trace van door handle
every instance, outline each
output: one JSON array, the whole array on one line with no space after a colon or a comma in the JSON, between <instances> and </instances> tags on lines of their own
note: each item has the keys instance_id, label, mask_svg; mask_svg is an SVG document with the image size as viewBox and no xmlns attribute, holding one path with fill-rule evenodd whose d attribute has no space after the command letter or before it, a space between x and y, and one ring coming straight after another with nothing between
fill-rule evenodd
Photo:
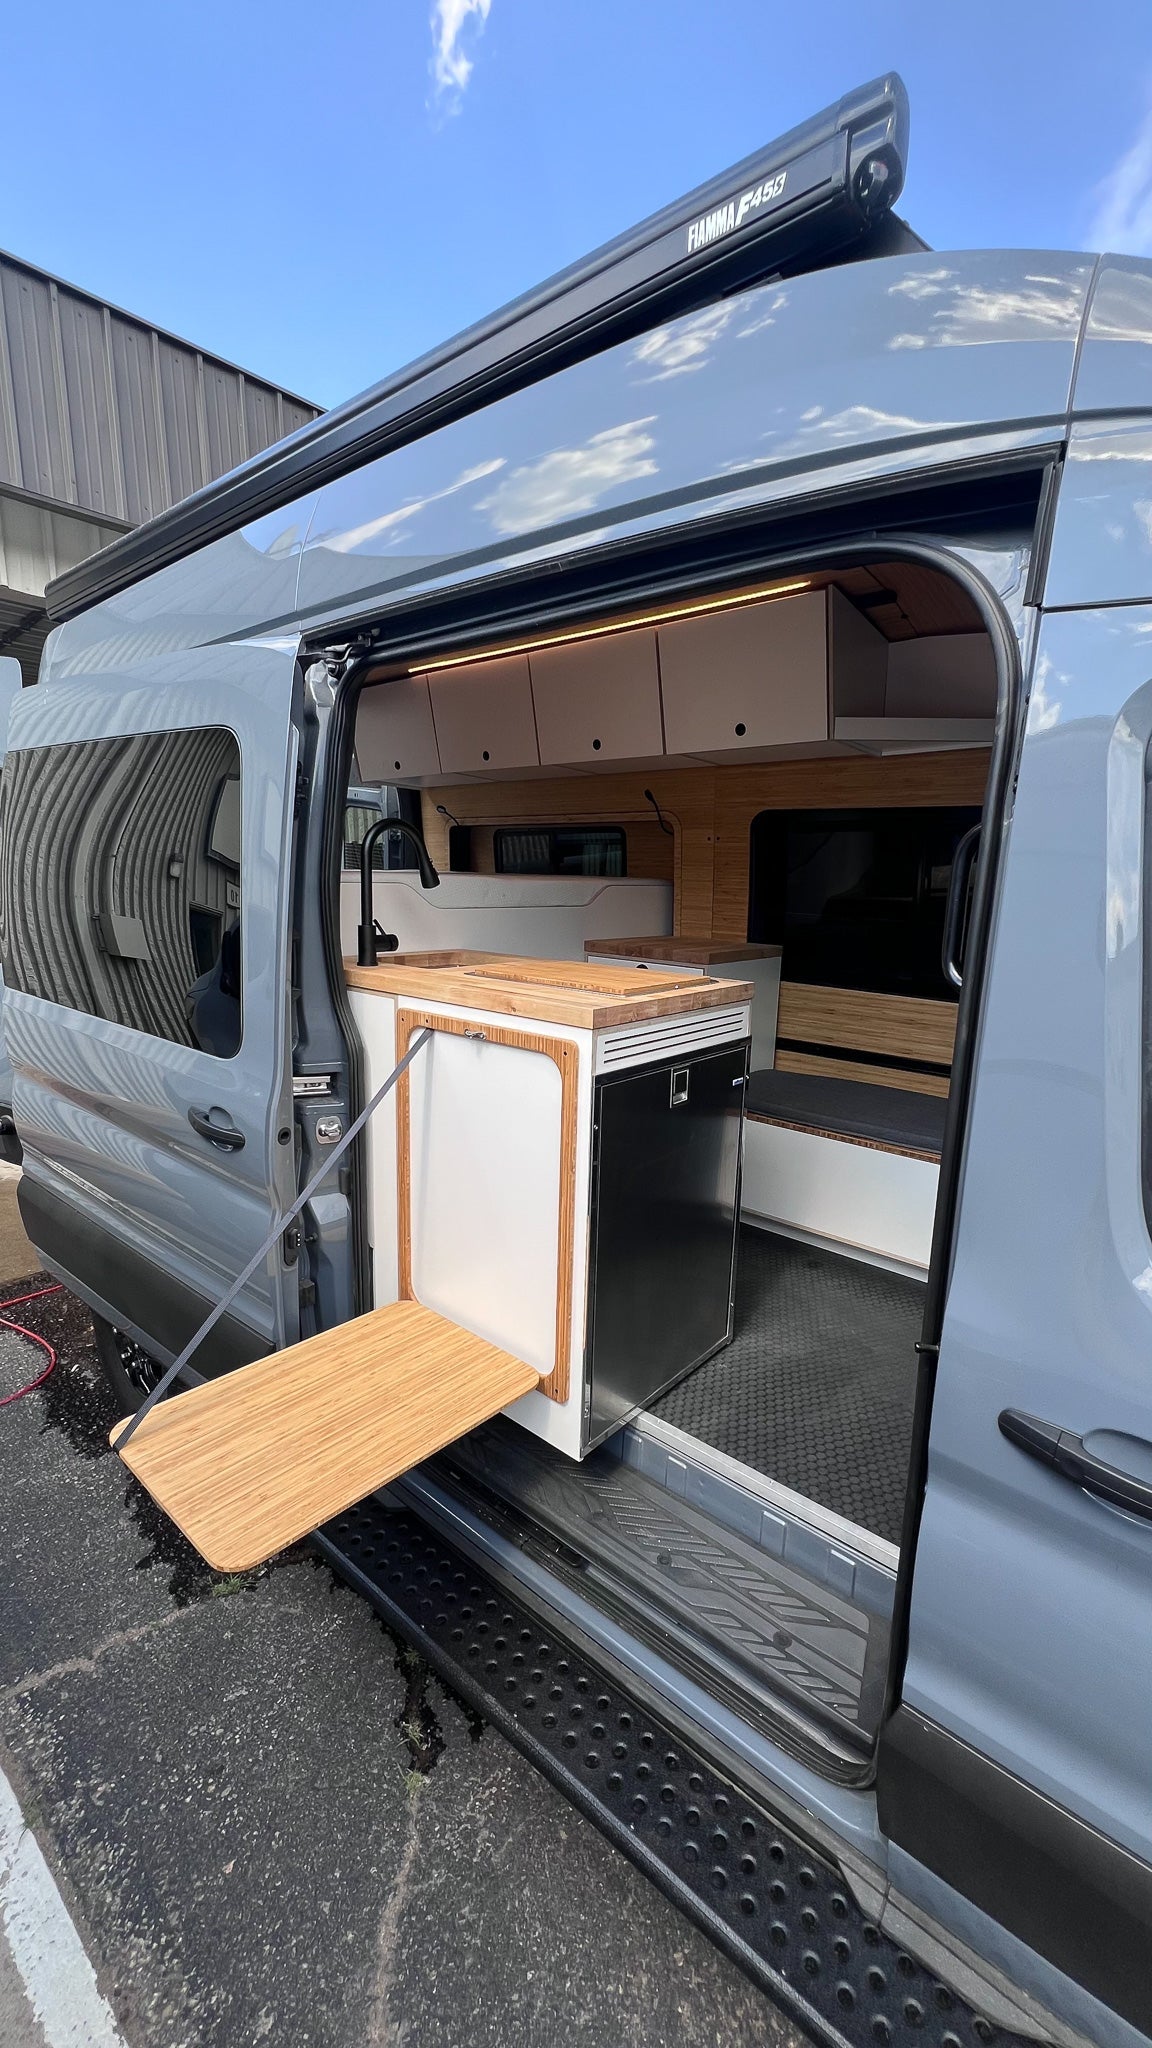
<instances>
[{"instance_id":1,"label":"van door handle","mask_svg":"<svg viewBox=\"0 0 1152 2048\"><path fill-rule=\"evenodd\" d=\"M963 985L960 951L965 919L969 882L981 835L981 824L973 825L962 837L954 851L945 915L941 958L944 975L957 989Z\"/></svg>"},{"instance_id":2,"label":"van door handle","mask_svg":"<svg viewBox=\"0 0 1152 2048\"><path fill-rule=\"evenodd\" d=\"M1152 1519L1152 1484L1088 1452L1081 1437L1054 1424L1008 1408L997 1418L1000 1431L1008 1440L1088 1492L1134 1514Z\"/></svg>"},{"instance_id":3,"label":"van door handle","mask_svg":"<svg viewBox=\"0 0 1152 2048\"><path fill-rule=\"evenodd\" d=\"M220 1149L235 1151L244 1148L245 1140L244 1133L232 1125L214 1123L210 1112L202 1112L194 1108L188 1110L188 1121L196 1132Z\"/></svg>"}]
</instances>

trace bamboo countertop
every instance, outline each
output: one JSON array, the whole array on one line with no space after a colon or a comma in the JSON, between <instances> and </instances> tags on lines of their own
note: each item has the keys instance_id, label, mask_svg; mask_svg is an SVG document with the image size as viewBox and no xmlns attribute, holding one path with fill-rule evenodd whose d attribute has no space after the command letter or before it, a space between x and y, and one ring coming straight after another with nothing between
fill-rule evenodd
<instances>
[{"instance_id":1,"label":"bamboo countertop","mask_svg":"<svg viewBox=\"0 0 1152 2048\"><path fill-rule=\"evenodd\" d=\"M585 941L585 954L590 957L603 956L705 966L720 963L748 961L781 957L783 948L778 944L741 943L702 937L641 937L613 939L596 939Z\"/></svg>"},{"instance_id":2,"label":"bamboo countertop","mask_svg":"<svg viewBox=\"0 0 1152 2048\"><path fill-rule=\"evenodd\" d=\"M164 1401L147 1416L124 1450L123 1461L215 1570L235 1573L253 1567L440 1449L540 1384L536 1370L413 1300L389 1304ZM125 1421L110 1433L113 1447Z\"/></svg>"},{"instance_id":3,"label":"bamboo countertop","mask_svg":"<svg viewBox=\"0 0 1152 2048\"><path fill-rule=\"evenodd\" d=\"M464 951L394 954L370 969L345 961L346 984L352 988L456 1006L594 1030L611 1028L649 1019L751 1002L755 991L750 983L586 961L557 961Z\"/></svg>"}]
</instances>

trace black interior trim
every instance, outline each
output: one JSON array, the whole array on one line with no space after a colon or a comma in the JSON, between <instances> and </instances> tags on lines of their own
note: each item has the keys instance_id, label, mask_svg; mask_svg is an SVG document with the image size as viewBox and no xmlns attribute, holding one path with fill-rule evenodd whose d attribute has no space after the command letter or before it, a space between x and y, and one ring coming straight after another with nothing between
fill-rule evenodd
<instances>
[{"instance_id":1,"label":"black interior trim","mask_svg":"<svg viewBox=\"0 0 1152 2048\"><path fill-rule=\"evenodd\" d=\"M1152 2032L1152 1867L915 1710L902 1705L887 1724L881 1739L877 1787L880 1823L884 1833L1014 1934L1143 2032Z\"/></svg>"},{"instance_id":2,"label":"black interior trim","mask_svg":"<svg viewBox=\"0 0 1152 2048\"><path fill-rule=\"evenodd\" d=\"M201 1294L156 1265L139 1250L102 1225L93 1208L67 1198L25 1173L18 1185L18 1205L25 1230L51 1270L59 1268L80 1293L111 1305L122 1303L124 1316L155 1342L158 1350L176 1356L216 1304L214 1298ZM273 1345L234 1313L222 1317L195 1353L196 1370L209 1378L269 1354Z\"/></svg>"}]
</instances>

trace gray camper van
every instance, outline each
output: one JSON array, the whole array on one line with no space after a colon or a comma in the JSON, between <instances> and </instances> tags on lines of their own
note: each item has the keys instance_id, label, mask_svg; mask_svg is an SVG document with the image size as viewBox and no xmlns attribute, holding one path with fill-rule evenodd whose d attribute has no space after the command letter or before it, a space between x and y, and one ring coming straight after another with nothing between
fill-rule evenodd
<instances>
[{"instance_id":1,"label":"gray camper van","mask_svg":"<svg viewBox=\"0 0 1152 2048\"><path fill-rule=\"evenodd\" d=\"M904 88L888 76L57 580L41 681L15 704L4 773L4 1005L25 1225L48 1267L89 1304L128 1417L114 1436L125 1460L215 1565L242 1566L301 1533L821 2042L1134 2044L1152 2037L1152 1331L1149 758L1152 718L1152 265L1057 251L930 252L896 215L907 141ZM343 818L354 778L402 791L345 870ZM372 866L394 818L416 866Z\"/></svg>"}]
</instances>

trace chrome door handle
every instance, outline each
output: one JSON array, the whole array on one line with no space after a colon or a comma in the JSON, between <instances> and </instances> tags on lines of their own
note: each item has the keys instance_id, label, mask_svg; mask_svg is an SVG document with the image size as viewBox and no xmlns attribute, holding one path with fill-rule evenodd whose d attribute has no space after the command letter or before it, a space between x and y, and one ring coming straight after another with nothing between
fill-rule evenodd
<instances>
[{"instance_id":1,"label":"chrome door handle","mask_svg":"<svg viewBox=\"0 0 1152 2048\"><path fill-rule=\"evenodd\" d=\"M245 1140L243 1132L231 1125L214 1123L210 1112L202 1112L193 1108L188 1110L188 1121L196 1132L220 1149L235 1151L244 1148Z\"/></svg>"},{"instance_id":2,"label":"chrome door handle","mask_svg":"<svg viewBox=\"0 0 1152 2048\"><path fill-rule=\"evenodd\" d=\"M970 878L979 847L982 827L978 824L971 827L959 841L954 852L944 923L941 962L945 976L957 989L963 986L961 951Z\"/></svg>"},{"instance_id":3,"label":"chrome door handle","mask_svg":"<svg viewBox=\"0 0 1152 2048\"><path fill-rule=\"evenodd\" d=\"M1080 1436L1042 1419L1011 1409L1003 1411L997 1420L1001 1433L1013 1444L1090 1493L1132 1513L1152 1520L1152 1483L1103 1460L1087 1450Z\"/></svg>"}]
</instances>

